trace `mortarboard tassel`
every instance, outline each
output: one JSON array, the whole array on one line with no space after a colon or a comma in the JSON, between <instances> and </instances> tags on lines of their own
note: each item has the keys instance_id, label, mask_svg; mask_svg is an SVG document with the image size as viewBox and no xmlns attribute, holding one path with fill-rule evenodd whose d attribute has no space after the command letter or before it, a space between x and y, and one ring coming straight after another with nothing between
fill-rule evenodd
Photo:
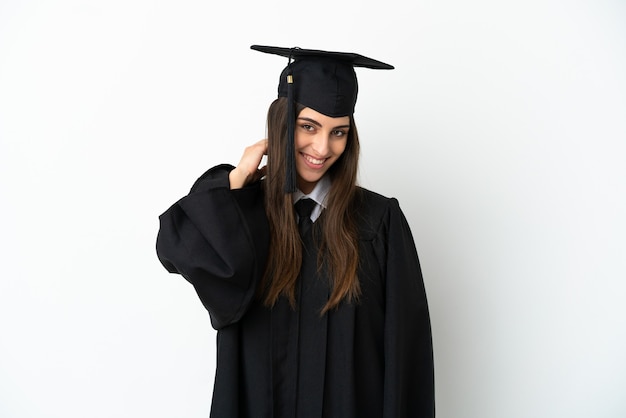
<instances>
[{"instance_id":1,"label":"mortarboard tassel","mask_svg":"<svg viewBox=\"0 0 626 418\"><path fill-rule=\"evenodd\" d=\"M287 108L287 133L286 156L286 170L285 193L292 193L296 191L296 175L295 152L295 101L293 95L293 76L291 71L289 71L287 77L287 87L288 93L287 97L288 101ZM289 59L289 64L291 64L291 56Z\"/></svg>"}]
</instances>

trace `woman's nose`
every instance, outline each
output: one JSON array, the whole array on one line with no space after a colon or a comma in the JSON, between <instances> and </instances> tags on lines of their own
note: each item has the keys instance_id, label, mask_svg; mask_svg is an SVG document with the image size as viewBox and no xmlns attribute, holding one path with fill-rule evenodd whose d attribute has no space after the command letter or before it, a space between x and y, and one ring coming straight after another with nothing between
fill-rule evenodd
<instances>
[{"instance_id":1,"label":"woman's nose","mask_svg":"<svg viewBox=\"0 0 626 418\"><path fill-rule=\"evenodd\" d=\"M317 135L316 135L312 144L312 147L315 152L318 153L318 156L323 157L327 156L329 149L329 141L328 134L324 133L325 132L321 132Z\"/></svg>"}]
</instances>

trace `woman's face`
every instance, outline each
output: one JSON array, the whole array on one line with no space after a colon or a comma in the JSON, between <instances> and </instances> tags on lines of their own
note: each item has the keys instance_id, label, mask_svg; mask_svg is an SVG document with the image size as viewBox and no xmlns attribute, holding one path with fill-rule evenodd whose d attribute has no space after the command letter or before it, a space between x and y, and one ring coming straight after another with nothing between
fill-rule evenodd
<instances>
[{"instance_id":1,"label":"woman's face","mask_svg":"<svg viewBox=\"0 0 626 418\"><path fill-rule=\"evenodd\" d=\"M311 192L316 184L328 170L339 158L345 150L350 126L350 120L349 116L334 118L324 115L306 106L300 113L296 121L295 138L295 143L297 178L298 187L303 193L307 194Z\"/></svg>"}]
</instances>

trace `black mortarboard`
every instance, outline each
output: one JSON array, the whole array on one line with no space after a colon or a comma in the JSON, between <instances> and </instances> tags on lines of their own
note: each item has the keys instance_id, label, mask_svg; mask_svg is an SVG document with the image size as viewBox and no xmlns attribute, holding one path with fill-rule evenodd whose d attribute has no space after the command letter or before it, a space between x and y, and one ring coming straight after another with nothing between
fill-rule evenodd
<instances>
[{"instance_id":1,"label":"black mortarboard","mask_svg":"<svg viewBox=\"0 0 626 418\"><path fill-rule=\"evenodd\" d=\"M357 97L358 85L354 67L362 67L374 69L394 69L391 65L354 53L334 52L297 48L287 48L268 46L252 45L251 48L258 51L288 57L288 64L283 70L280 76L278 90L278 97L288 97L288 124L286 182L284 190L288 193L295 191L296 185L295 153L294 146L295 102L311 108L329 117L351 116L354 112Z\"/></svg>"}]
</instances>

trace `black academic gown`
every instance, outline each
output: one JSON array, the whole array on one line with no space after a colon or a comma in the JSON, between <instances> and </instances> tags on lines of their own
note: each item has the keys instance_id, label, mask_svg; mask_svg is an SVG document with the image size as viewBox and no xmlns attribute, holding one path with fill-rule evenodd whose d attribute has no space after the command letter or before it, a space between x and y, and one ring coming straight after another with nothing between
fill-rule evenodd
<instances>
[{"instance_id":1,"label":"black academic gown","mask_svg":"<svg viewBox=\"0 0 626 418\"><path fill-rule=\"evenodd\" d=\"M192 284L210 315L212 325L217 331L217 364L211 413L213 418L300 418L317 417L340 418L434 418L434 381L431 330L425 291L416 249L408 224L396 201L359 188L357 218L359 227L359 277L362 293L357 303L341 303L339 308L321 317L319 311L328 296L328 284L324 274L314 267L316 257L305 257L298 287L298 307L294 312L283 298L270 310L256 298L256 288L262 276L269 245L269 226L263 207L263 190L257 183L238 190L229 190L228 175L233 166L221 165L208 171L196 181L189 194L174 204L160 216L160 228L157 239L157 255L167 271L180 274ZM310 253L316 252L310 241L304 248Z\"/></svg>"}]
</instances>

